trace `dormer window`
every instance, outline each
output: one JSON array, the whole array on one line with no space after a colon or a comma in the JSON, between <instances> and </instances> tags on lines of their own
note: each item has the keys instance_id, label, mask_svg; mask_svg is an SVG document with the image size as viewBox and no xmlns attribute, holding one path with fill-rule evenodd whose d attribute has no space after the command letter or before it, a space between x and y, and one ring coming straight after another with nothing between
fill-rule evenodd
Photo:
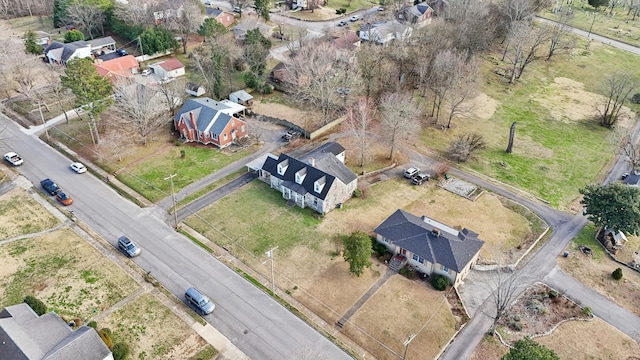
<instances>
[{"instance_id":1,"label":"dormer window","mask_svg":"<svg viewBox=\"0 0 640 360\"><path fill-rule=\"evenodd\" d=\"M323 177L322 177L314 182L314 191L317 193L321 193L326 183L326 179L324 175Z\"/></svg>"},{"instance_id":2,"label":"dormer window","mask_svg":"<svg viewBox=\"0 0 640 360\"><path fill-rule=\"evenodd\" d=\"M288 159L283 161L277 165L277 171L279 175L283 176L285 173L288 167Z\"/></svg>"},{"instance_id":3,"label":"dormer window","mask_svg":"<svg viewBox=\"0 0 640 360\"><path fill-rule=\"evenodd\" d=\"M302 184L306 176L307 172L307 168L306 167L296 172L295 177L295 182L298 184Z\"/></svg>"}]
</instances>

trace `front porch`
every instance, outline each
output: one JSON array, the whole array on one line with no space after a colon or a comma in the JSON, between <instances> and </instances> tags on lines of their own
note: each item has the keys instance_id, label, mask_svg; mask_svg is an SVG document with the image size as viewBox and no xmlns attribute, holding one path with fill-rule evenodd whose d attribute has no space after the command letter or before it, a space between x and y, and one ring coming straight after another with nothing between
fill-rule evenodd
<instances>
[{"instance_id":1,"label":"front porch","mask_svg":"<svg viewBox=\"0 0 640 360\"><path fill-rule=\"evenodd\" d=\"M389 269L397 273L407 262L407 257L401 254L396 254L389 260L389 264L388 265Z\"/></svg>"}]
</instances>

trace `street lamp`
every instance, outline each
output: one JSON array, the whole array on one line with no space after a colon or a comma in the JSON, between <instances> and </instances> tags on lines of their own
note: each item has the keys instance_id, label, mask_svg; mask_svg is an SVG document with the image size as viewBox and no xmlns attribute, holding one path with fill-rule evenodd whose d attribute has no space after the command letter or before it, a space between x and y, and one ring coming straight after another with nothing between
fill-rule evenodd
<instances>
[{"instance_id":1,"label":"street lamp","mask_svg":"<svg viewBox=\"0 0 640 360\"><path fill-rule=\"evenodd\" d=\"M409 337L403 343L403 344L405 347L404 353L402 359L405 360L408 348L408 347L411 342L417 335L417 333L416 333L409 335Z\"/></svg>"},{"instance_id":2,"label":"street lamp","mask_svg":"<svg viewBox=\"0 0 640 360\"><path fill-rule=\"evenodd\" d=\"M178 221L177 217L176 204L174 188L173 179L177 174L173 174L168 177L164 178L164 180L170 180L171 185L171 189L173 205L173 209L175 225L175 228L177 231L178 227Z\"/></svg>"}]
</instances>

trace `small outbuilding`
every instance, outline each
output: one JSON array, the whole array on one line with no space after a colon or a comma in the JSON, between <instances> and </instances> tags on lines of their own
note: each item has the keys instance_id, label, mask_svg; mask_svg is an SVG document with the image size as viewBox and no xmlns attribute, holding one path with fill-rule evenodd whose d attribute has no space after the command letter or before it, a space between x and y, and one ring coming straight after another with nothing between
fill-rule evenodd
<instances>
[{"instance_id":1,"label":"small outbuilding","mask_svg":"<svg viewBox=\"0 0 640 360\"><path fill-rule=\"evenodd\" d=\"M204 95L206 92L206 88L195 83L189 82L187 82L185 90L186 93L192 96L198 97Z\"/></svg>"},{"instance_id":2,"label":"small outbuilding","mask_svg":"<svg viewBox=\"0 0 640 360\"><path fill-rule=\"evenodd\" d=\"M244 90L239 90L229 94L229 100L230 100L236 103L244 106L248 108L251 108L252 104L253 96L252 96Z\"/></svg>"}]
</instances>

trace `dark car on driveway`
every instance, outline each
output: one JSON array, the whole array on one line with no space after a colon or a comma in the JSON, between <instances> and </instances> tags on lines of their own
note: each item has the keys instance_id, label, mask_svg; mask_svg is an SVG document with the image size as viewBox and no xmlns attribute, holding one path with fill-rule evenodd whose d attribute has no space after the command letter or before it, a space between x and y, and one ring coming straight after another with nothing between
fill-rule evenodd
<instances>
[{"instance_id":1,"label":"dark car on driveway","mask_svg":"<svg viewBox=\"0 0 640 360\"><path fill-rule=\"evenodd\" d=\"M48 178L43 180L40 183L43 189L50 195L54 195L58 192L61 191L60 187L53 181Z\"/></svg>"},{"instance_id":2,"label":"dark car on driveway","mask_svg":"<svg viewBox=\"0 0 640 360\"><path fill-rule=\"evenodd\" d=\"M420 173L416 175L411 179L413 184L416 185L422 185L424 182L429 181L430 177L430 175L425 173Z\"/></svg>"}]
</instances>

